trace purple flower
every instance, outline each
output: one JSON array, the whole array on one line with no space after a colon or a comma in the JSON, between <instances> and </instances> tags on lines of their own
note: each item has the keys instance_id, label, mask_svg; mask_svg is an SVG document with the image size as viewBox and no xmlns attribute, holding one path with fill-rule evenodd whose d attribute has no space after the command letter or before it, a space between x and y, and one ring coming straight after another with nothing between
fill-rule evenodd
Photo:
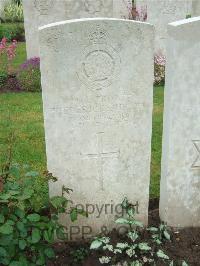
<instances>
[{"instance_id":1,"label":"purple flower","mask_svg":"<svg viewBox=\"0 0 200 266\"><path fill-rule=\"evenodd\" d=\"M32 58L31 58L24 62L20 67L22 70L23 68L23 70L28 68L31 67L35 68L40 67L40 58L38 57L34 57Z\"/></svg>"}]
</instances>

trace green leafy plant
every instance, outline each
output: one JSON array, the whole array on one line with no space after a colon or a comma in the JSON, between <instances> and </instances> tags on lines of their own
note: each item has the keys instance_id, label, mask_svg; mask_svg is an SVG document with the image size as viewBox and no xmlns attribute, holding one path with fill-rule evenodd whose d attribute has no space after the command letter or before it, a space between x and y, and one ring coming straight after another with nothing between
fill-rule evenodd
<instances>
[{"instance_id":1,"label":"green leafy plant","mask_svg":"<svg viewBox=\"0 0 200 266\"><path fill-rule=\"evenodd\" d=\"M158 245L162 244L162 243L164 239L169 240L170 240L170 235L167 229L167 226L166 225L162 223L158 228L156 227L150 227L146 229L148 230L152 233L152 237L155 243L159 244Z\"/></svg>"},{"instance_id":2,"label":"green leafy plant","mask_svg":"<svg viewBox=\"0 0 200 266\"><path fill-rule=\"evenodd\" d=\"M16 1L12 1L11 3L6 5L4 9L4 21L7 22L23 22L24 19L23 14L23 10L22 3L17 3Z\"/></svg>"},{"instance_id":3,"label":"green leafy plant","mask_svg":"<svg viewBox=\"0 0 200 266\"><path fill-rule=\"evenodd\" d=\"M0 70L0 88L1 88L6 84L8 77L8 75L6 71Z\"/></svg>"},{"instance_id":4,"label":"green leafy plant","mask_svg":"<svg viewBox=\"0 0 200 266\"><path fill-rule=\"evenodd\" d=\"M170 241L170 235L168 231L166 226L162 223L157 229L156 227L144 228L143 224L135 219L135 212L134 205L130 204L126 197L121 204L126 213L125 217L118 218L115 222L118 224L126 226L127 230L126 235L122 237L120 242L113 244L111 238L107 236L101 236L97 237L93 240L91 244L90 249L95 250L100 250L102 255L99 259L100 263L103 264L115 265L120 262L123 257L123 263L126 262L126 265L134 266L149 265L156 265L156 261L161 261L167 265L173 265L173 261L170 262L169 256L160 248L160 244L166 241ZM149 232L150 233L149 237L145 237L145 241L141 240L143 233L148 236Z\"/></svg>"},{"instance_id":5,"label":"green leafy plant","mask_svg":"<svg viewBox=\"0 0 200 266\"><path fill-rule=\"evenodd\" d=\"M75 265L78 265L83 262L86 257L87 257L89 253L88 249L84 248L79 248L77 249L70 252L70 253L73 259L73 262L77 264Z\"/></svg>"},{"instance_id":6,"label":"green leafy plant","mask_svg":"<svg viewBox=\"0 0 200 266\"><path fill-rule=\"evenodd\" d=\"M39 174L35 171L30 170L27 165L21 166L11 164L10 159L2 168L0 175L0 264L3 265L19 266L40 265L46 265L47 259L52 259L55 255L52 246L56 238L59 239L66 239L67 234L64 226L61 225L58 220L61 213L65 213L69 201L67 196L70 190L63 187L61 196L56 196L47 200L45 206L38 207L35 201L39 194L35 185ZM58 180L49 173L45 173L45 181L55 181ZM79 210L78 210L76 210L78 214L87 215ZM74 208L70 210L70 215L74 210Z\"/></svg>"},{"instance_id":7,"label":"green leafy plant","mask_svg":"<svg viewBox=\"0 0 200 266\"><path fill-rule=\"evenodd\" d=\"M186 17L186 19L188 19L192 17L192 15L191 14L187 14Z\"/></svg>"},{"instance_id":8,"label":"green leafy plant","mask_svg":"<svg viewBox=\"0 0 200 266\"><path fill-rule=\"evenodd\" d=\"M5 37L9 42L13 40L16 40L21 42L25 40L25 32L23 23L2 23L0 27L0 39L4 38Z\"/></svg>"}]
</instances>

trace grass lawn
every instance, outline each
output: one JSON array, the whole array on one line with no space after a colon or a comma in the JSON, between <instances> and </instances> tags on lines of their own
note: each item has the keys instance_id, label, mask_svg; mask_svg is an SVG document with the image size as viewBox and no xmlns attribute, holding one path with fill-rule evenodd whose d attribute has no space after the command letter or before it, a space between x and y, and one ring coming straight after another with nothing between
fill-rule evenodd
<instances>
[{"instance_id":1,"label":"grass lawn","mask_svg":"<svg viewBox=\"0 0 200 266\"><path fill-rule=\"evenodd\" d=\"M8 146L4 144L8 143L8 137L13 131L14 135L14 143L13 158L15 162L20 163L27 163L31 165L35 168L39 170L45 170L46 166L45 148L44 133L43 123L42 108L42 101L40 93L4 93L0 95L0 151L1 153L0 158L0 162L2 162Z\"/></svg>"},{"instance_id":2,"label":"grass lawn","mask_svg":"<svg viewBox=\"0 0 200 266\"><path fill-rule=\"evenodd\" d=\"M160 168L161 158L162 138L162 133L163 117L163 113L164 93L164 88L162 87L155 87L154 90L154 101L153 122L152 143L152 149L151 170L151 182L150 191L151 197L154 197L159 196L160 182Z\"/></svg>"},{"instance_id":3,"label":"grass lawn","mask_svg":"<svg viewBox=\"0 0 200 266\"><path fill-rule=\"evenodd\" d=\"M44 138L43 118L42 111L42 101L40 93L21 93L17 94L13 93L0 94L0 163L4 161L7 148L8 138L10 132L14 132L14 138L15 136L13 160L19 163L26 163L32 166L37 170L42 171L46 169L45 143ZM159 196L160 165L161 157L162 127L163 99L163 87L154 87L154 104L153 125L152 148L151 179L151 186L150 191L151 197ZM26 54L25 43L19 43L18 46L17 56L14 60L13 65L15 69L26 60Z\"/></svg>"}]
</instances>

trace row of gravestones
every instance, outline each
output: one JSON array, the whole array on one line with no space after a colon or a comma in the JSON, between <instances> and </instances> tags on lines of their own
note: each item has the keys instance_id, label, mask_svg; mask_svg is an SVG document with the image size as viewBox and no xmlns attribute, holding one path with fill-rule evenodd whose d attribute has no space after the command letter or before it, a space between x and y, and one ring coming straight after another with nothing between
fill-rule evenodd
<instances>
[{"instance_id":1,"label":"row of gravestones","mask_svg":"<svg viewBox=\"0 0 200 266\"><path fill-rule=\"evenodd\" d=\"M96 234L105 229L111 229L114 225L114 218L122 214L119 204L125 196L136 207L137 217L147 225L148 221L149 187L150 173L152 118L153 96L153 64L154 42L154 27L149 24L127 20L99 18L63 21L43 26L39 30L45 129L46 146L48 170L60 178L57 184L50 184L50 196L61 194L63 185L74 190L71 205L88 210L89 218L80 218L77 223L76 233L90 232ZM200 89L200 17L182 20L168 25L168 44L166 74L163 139L160 203L160 218L169 225L175 227L200 226ZM69 225L68 219L64 215L62 221Z\"/></svg>"},{"instance_id":2,"label":"row of gravestones","mask_svg":"<svg viewBox=\"0 0 200 266\"><path fill-rule=\"evenodd\" d=\"M166 55L167 30L167 24L176 21L184 19L188 17L193 16L192 17L200 15L200 0L136 0L136 8L139 12L141 10L146 10L147 16L147 22L148 22L155 26L155 52L160 53Z\"/></svg>"},{"instance_id":3,"label":"row of gravestones","mask_svg":"<svg viewBox=\"0 0 200 266\"><path fill-rule=\"evenodd\" d=\"M131 13L132 7L132 0L65 0L23 0L26 37L27 51L28 58L39 55L39 44L38 27L41 26L59 21L71 19L75 19L91 17L109 17L130 19L132 15ZM146 8L147 16L147 21L155 26L155 52L158 53L166 54L166 48L167 26L168 23L179 20L184 19L189 15L195 16L200 15L200 0L147 0L135 0L136 9L140 11L141 7ZM5 1L9 0L0 0Z\"/></svg>"},{"instance_id":4,"label":"row of gravestones","mask_svg":"<svg viewBox=\"0 0 200 266\"><path fill-rule=\"evenodd\" d=\"M27 48L27 52L28 58L39 55L39 44L38 27L51 23L63 20L84 18L91 17L89 18L98 17L107 17L124 18L128 19L130 16L131 8L132 4L132 0L68 0L23 0L24 17L26 36Z\"/></svg>"}]
</instances>

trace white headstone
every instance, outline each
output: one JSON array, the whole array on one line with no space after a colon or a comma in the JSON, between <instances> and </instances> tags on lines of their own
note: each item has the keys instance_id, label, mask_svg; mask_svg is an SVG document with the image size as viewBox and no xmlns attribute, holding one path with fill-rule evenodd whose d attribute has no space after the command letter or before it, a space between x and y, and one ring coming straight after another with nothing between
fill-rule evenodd
<instances>
[{"instance_id":1,"label":"white headstone","mask_svg":"<svg viewBox=\"0 0 200 266\"><path fill-rule=\"evenodd\" d=\"M38 20L38 12L36 12L35 1L36 0L23 0L23 5L24 21L25 33L26 43L26 47L27 57L30 58L37 56L39 56L39 42L38 29L39 25Z\"/></svg>"},{"instance_id":2,"label":"white headstone","mask_svg":"<svg viewBox=\"0 0 200 266\"><path fill-rule=\"evenodd\" d=\"M187 15L191 14L192 8L192 0L148 0L150 1L145 1L147 6L147 21L155 26L155 53L161 53L165 55L166 53L166 48L167 28L167 24L171 22L173 22L177 20L185 19ZM138 5L144 1L142 1L136 0L138 1Z\"/></svg>"},{"instance_id":3,"label":"white headstone","mask_svg":"<svg viewBox=\"0 0 200 266\"><path fill-rule=\"evenodd\" d=\"M72 19L87 18L102 17L129 18L130 14L131 6L131 0L23 0L24 15L25 19L26 42L27 50L27 54L28 58L35 56L39 56L38 29L38 27L48 24L64 20Z\"/></svg>"},{"instance_id":4,"label":"white headstone","mask_svg":"<svg viewBox=\"0 0 200 266\"><path fill-rule=\"evenodd\" d=\"M118 18L127 19L131 19L132 17L132 0L113 0L113 16L111 17Z\"/></svg>"},{"instance_id":5,"label":"white headstone","mask_svg":"<svg viewBox=\"0 0 200 266\"><path fill-rule=\"evenodd\" d=\"M148 24L128 20L108 19L85 19L81 20L66 21L45 26L40 28L41 64L45 126L47 158L48 162L48 170L59 177L59 183L50 185L50 196L61 194L62 185L72 188L74 192L72 197L74 202L85 205L90 203L95 209L94 213L88 218L80 218L79 224L91 226L94 234L99 233L103 225L112 228L117 213L116 208L126 196L135 205L138 201L139 207L138 219L147 224L148 212L151 146L152 108L153 64L153 27ZM108 213L104 212L106 203L109 207ZM97 208L103 209L99 218ZM113 204L113 210L109 210Z\"/></svg>"},{"instance_id":6,"label":"white headstone","mask_svg":"<svg viewBox=\"0 0 200 266\"><path fill-rule=\"evenodd\" d=\"M194 16L200 16L200 0L193 0L192 11L192 16L196 17Z\"/></svg>"},{"instance_id":7,"label":"white headstone","mask_svg":"<svg viewBox=\"0 0 200 266\"><path fill-rule=\"evenodd\" d=\"M162 168L160 198L160 211L161 219L166 222L170 226L178 227L195 226L200 226L200 133L200 80L199 76L200 54L200 18L193 18L172 23L168 27L169 40L168 41L165 96L163 148L162 157Z\"/></svg>"}]
</instances>

